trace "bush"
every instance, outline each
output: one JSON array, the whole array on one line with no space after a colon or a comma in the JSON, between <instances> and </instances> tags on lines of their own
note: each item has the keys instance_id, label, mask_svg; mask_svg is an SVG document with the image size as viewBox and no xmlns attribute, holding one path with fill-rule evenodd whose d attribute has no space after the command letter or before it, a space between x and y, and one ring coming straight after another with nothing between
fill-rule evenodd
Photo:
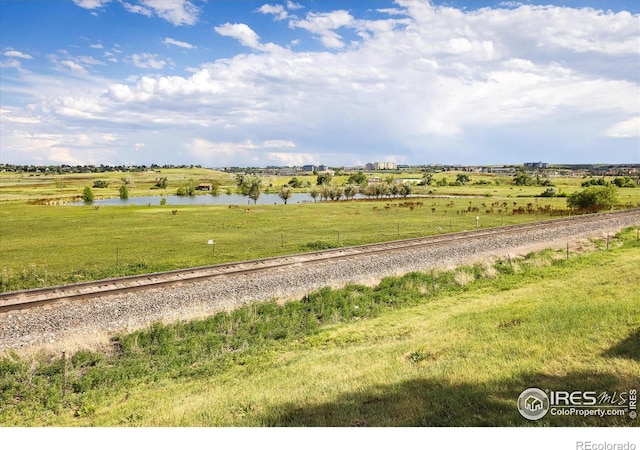
<instances>
[{"instance_id":1,"label":"bush","mask_svg":"<svg viewBox=\"0 0 640 450\"><path fill-rule=\"evenodd\" d=\"M87 187L84 188L82 196L82 200L86 202L92 202L94 199L94 194L91 188L87 186Z\"/></svg>"},{"instance_id":2,"label":"bush","mask_svg":"<svg viewBox=\"0 0 640 450\"><path fill-rule=\"evenodd\" d=\"M324 241L313 241L304 244L300 247L302 251L313 251L337 248L338 246L328 242Z\"/></svg>"},{"instance_id":3,"label":"bush","mask_svg":"<svg viewBox=\"0 0 640 450\"><path fill-rule=\"evenodd\" d=\"M581 183L582 187L599 186L608 186L610 183L604 179L604 177L598 179L592 178Z\"/></svg>"},{"instance_id":4,"label":"bush","mask_svg":"<svg viewBox=\"0 0 640 450\"><path fill-rule=\"evenodd\" d=\"M626 177L622 178L620 177L616 177L611 183L620 188L633 188L637 187L637 185L635 181L630 177Z\"/></svg>"},{"instance_id":5,"label":"bush","mask_svg":"<svg viewBox=\"0 0 640 450\"><path fill-rule=\"evenodd\" d=\"M107 188L109 183L107 181L103 180L95 180L93 183L93 187L96 188Z\"/></svg>"},{"instance_id":6,"label":"bush","mask_svg":"<svg viewBox=\"0 0 640 450\"><path fill-rule=\"evenodd\" d=\"M557 194L557 189L554 187L549 187L539 195L541 196L539 197L556 197L558 193Z\"/></svg>"},{"instance_id":7,"label":"bush","mask_svg":"<svg viewBox=\"0 0 640 450\"><path fill-rule=\"evenodd\" d=\"M617 201L617 189L613 186L610 185L606 186L592 186L588 187L582 191L571 194L567 199L567 205L569 208L594 211L598 211L612 208Z\"/></svg>"},{"instance_id":8,"label":"bush","mask_svg":"<svg viewBox=\"0 0 640 450\"><path fill-rule=\"evenodd\" d=\"M127 200L129 197L128 189L126 184L124 184L120 187L119 192L120 199Z\"/></svg>"}]
</instances>

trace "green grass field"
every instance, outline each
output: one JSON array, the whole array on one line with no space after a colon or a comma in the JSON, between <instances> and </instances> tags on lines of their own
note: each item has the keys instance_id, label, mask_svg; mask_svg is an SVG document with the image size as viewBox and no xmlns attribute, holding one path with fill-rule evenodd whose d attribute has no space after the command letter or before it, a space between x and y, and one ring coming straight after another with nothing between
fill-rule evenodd
<instances>
[{"instance_id":1,"label":"green grass field","mask_svg":"<svg viewBox=\"0 0 640 450\"><path fill-rule=\"evenodd\" d=\"M543 191L543 187L518 187L507 184L508 178L489 175L471 175L471 183L482 180L494 184L416 188L416 193L454 196L450 198L391 199L246 206L234 208L220 205L192 206L161 206L159 202L148 206L91 206L47 205L43 203L80 194L84 186L91 186L96 179L109 181L109 188L94 190L96 197L116 197L122 178L132 178L131 196L171 194L185 181L220 181L223 190L233 188L234 178L228 174L205 169L170 169L159 172L84 174L57 176L0 173L0 292L234 261L294 253L316 249L383 241L466 230L512 224L552 218L537 208L566 209L566 198L532 198ZM619 190L620 207L640 205L640 188ZM569 193L579 189L580 179L558 179L558 189ZM150 189L160 175L169 178L168 189ZM512 209L530 207L536 213L513 215ZM291 178L272 178L265 182L277 186ZM423 202L422 206L408 207L406 201ZM337 183L346 181L346 175L335 179ZM476 196L472 198L455 196L461 194ZM215 240L214 247L206 243L211 239ZM448 178L455 179L455 174L447 173Z\"/></svg>"},{"instance_id":2,"label":"green grass field","mask_svg":"<svg viewBox=\"0 0 640 450\"><path fill-rule=\"evenodd\" d=\"M135 333L117 337L111 350L80 351L66 360L41 354L25 358L10 354L0 359L0 426L510 426L638 426L638 419L611 417L547 416L535 423L522 418L515 407L518 396L527 387L555 390L586 390L615 393L640 388L640 278L638 274L640 255L636 229L629 229L612 240L608 252L604 242L596 242L597 250L565 260L564 253L549 250L511 261L488 262L432 275L417 273L386 279L376 287L350 286L340 290L322 289L302 300L279 305L274 302L257 304L202 320L166 325L157 324Z\"/></svg>"}]
</instances>

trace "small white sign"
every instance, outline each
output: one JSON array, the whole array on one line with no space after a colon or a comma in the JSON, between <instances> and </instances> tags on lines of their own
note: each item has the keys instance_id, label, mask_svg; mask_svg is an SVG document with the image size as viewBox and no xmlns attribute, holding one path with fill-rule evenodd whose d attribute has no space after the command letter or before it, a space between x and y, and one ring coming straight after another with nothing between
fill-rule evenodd
<instances>
[{"instance_id":1,"label":"small white sign","mask_svg":"<svg viewBox=\"0 0 640 450\"><path fill-rule=\"evenodd\" d=\"M208 240L208 245L214 245L215 243L215 241L213 240Z\"/></svg>"}]
</instances>

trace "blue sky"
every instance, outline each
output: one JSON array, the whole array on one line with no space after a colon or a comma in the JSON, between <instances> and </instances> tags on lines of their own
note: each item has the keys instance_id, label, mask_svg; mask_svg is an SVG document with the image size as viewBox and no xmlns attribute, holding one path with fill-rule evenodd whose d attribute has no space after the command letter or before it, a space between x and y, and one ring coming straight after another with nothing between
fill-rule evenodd
<instances>
[{"instance_id":1,"label":"blue sky","mask_svg":"<svg viewBox=\"0 0 640 450\"><path fill-rule=\"evenodd\" d=\"M1 0L0 7L0 162L26 164L199 164L209 167L319 164L350 165L389 160L401 164L513 164L538 160L554 163L640 163L640 2L633 0L496 1L358 0L345 1L117 0L24 1Z\"/></svg>"}]
</instances>

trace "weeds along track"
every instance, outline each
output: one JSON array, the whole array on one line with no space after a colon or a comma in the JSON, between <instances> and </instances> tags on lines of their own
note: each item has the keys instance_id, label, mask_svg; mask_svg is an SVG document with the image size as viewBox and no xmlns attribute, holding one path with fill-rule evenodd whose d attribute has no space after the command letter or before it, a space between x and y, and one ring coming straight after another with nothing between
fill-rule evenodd
<instances>
[{"instance_id":1,"label":"weeds along track","mask_svg":"<svg viewBox=\"0 0 640 450\"><path fill-rule=\"evenodd\" d=\"M217 277L233 277L293 267L301 268L305 265L323 262L339 261L351 258L363 258L380 254L406 251L433 246L454 245L470 241L489 242L496 237L511 237L517 240L519 236L525 241L528 232L543 230L550 232L550 241L554 230L569 228L574 225L585 225L593 223L604 223L630 219L633 223L640 224L640 208L630 210L587 215L515 225L387 242L354 246L290 255L163 272L103 280L70 285L20 291L0 294L0 313L37 307L55 303L68 302L96 297L103 297L137 291L213 279Z\"/></svg>"}]
</instances>

